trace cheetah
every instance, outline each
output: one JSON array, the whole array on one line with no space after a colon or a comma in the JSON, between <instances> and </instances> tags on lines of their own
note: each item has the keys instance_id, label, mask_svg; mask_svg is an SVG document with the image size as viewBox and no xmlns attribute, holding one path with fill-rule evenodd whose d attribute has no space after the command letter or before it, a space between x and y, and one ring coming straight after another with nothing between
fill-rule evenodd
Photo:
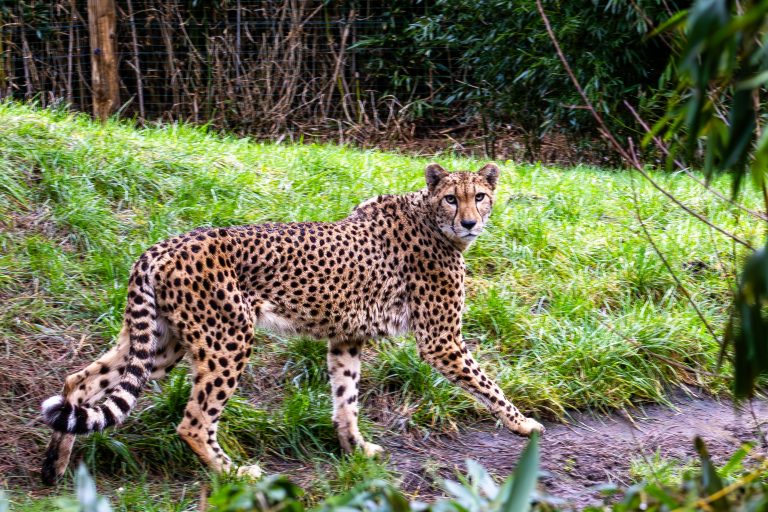
<instances>
[{"instance_id":1,"label":"cheetah","mask_svg":"<svg viewBox=\"0 0 768 512\"><path fill-rule=\"evenodd\" d=\"M217 442L217 423L250 356L256 327L290 335L304 335L328 342L327 361L333 400L332 418L343 451L359 450L372 457L383 448L364 439L358 428L358 395L362 349L367 341L410 332L415 336L420 357L481 402L511 430L521 435L544 431L540 423L522 415L479 366L462 340L461 325L465 298L463 253L484 229L492 209L500 169L491 163L476 171L448 172L434 162L425 168L426 187L413 193L378 196L357 206L347 218L336 222L271 223L222 228L201 228L154 245L134 263L129 279L124 323L115 346L95 362L66 378L62 393L42 403L42 418L54 431L43 462L42 480L52 485L67 467L76 435L99 431L124 422L148 380L163 378L185 355L192 374L192 393L176 431L208 467L217 472L233 471L233 463ZM259 476L258 465L237 468L239 474Z\"/></svg>"}]
</instances>

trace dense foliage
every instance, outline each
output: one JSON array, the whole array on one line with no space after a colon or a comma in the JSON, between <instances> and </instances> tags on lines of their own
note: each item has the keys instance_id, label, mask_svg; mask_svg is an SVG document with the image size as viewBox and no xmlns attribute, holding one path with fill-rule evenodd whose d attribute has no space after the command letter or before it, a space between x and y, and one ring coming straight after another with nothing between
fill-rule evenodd
<instances>
[{"instance_id":1,"label":"dense foliage","mask_svg":"<svg viewBox=\"0 0 768 512\"><path fill-rule=\"evenodd\" d=\"M481 126L490 141L501 128L522 134L533 156L540 134L556 128L578 139L595 135L594 126L559 64L533 0L511 2L503 0L399 0L388 2L293 3L275 0L161 2L137 0L118 13L122 113L142 118L185 119L262 135L315 134L323 127L356 132L389 130L403 122L423 130ZM656 112L658 92L675 39L671 34L648 37L655 27L689 4L684 0L586 0L564 1L547 0L543 3L563 48L593 102L612 119L613 127L629 134L636 126L619 103L629 96L651 115ZM38 98L43 102L62 100L89 111L89 59L85 0L14 4L0 0L0 33L8 43L0 48L0 96ZM31 61L20 52L23 47L34 57Z\"/></svg>"},{"instance_id":2,"label":"dense foliage","mask_svg":"<svg viewBox=\"0 0 768 512\"><path fill-rule=\"evenodd\" d=\"M582 135L594 129L589 113L578 107L582 103L566 76L554 52L534 1L510 2L502 0L438 0L420 12L411 8L411 1L395 2L387 13L380 33L364 37L357 46L370 74L378 77L380 86L400 98L412 98L413 115L444 115L450 111L465 121L479 113L490 133L498 124L507 123L529 135L533 141L541 132L555 128ZM580 0L567 2L547 1L544 5L560 43L593 103L620 127L631 125L625 108L618 108L621 101L629 97L640 102L645 110L654 109L657 88L671 54L670 37L647 37L654 27L671 16L687 3L650 0L631 2Z\"/></svg>"},{"instance_id":3,"label":"dense foliage","mask_svg":"<svg viewBox=\"0 0 768 512\"><path fill-rule=\"evenodd\" d=\"M701 163L709 179L716 173L729 173L732 179L732 192L735 200L749 180L763 194L764 211L768 212L768 134L762 96L768 83L768 55L766 51L768 15L768 3L760 1L738 3L725 0L697 0L689 12L681 12L667 23L667 28L678 29L684 36L673 82L676 86L669 92L667 111L645 137L645 143L665 147L659 138L668 143L668 167ZM762 249L752 252L743 268L735 300L734 309L726 333L726 341L733 346L734 376L734 391L738 397L753 396L758 377L768 372L768 252ZM762 225L766 222L766 215L747 211Z\"/></svg>"}]
</instances>

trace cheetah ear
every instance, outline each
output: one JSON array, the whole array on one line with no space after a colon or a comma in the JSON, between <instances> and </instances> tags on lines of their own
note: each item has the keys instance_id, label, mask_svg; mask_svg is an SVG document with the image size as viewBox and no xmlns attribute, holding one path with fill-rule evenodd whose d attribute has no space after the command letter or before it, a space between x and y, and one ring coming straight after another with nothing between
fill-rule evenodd
<instances>
[{"instance_id":1,"label":"cheetah ear","mask_svg":"<svg viewBox=\"0 0 768 512\"><path fill-rule=\"evenodd\" d=\"M438 164L436 163L431 163L426 166L425 172L426 182L430 192L433 191L440 181L447 175L447 171Z\"/></svg>"},{"instance_id":2,"label":"cheetah ear","mask_svg":"<svg viewBox=\"0 0 768 512\"><path fill-rule=\"evenodd\" d=\"M500 171L499 167L494 163L487 164L478 171L478 174L485 178L488 183L492 189L495 189Z\"/></svg>"}]
</instances>

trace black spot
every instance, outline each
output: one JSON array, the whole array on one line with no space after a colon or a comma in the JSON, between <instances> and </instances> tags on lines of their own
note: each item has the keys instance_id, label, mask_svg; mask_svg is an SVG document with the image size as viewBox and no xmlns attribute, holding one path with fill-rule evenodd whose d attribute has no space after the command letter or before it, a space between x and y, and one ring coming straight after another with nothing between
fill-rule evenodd
<instances>
[{"instance_id":1,"label":"black spot","mask_svg":"<svg viewBox=\"0 0 768 512\"><path fill-rule=\"evenodd\" d=\"M128 365L125 369L125 373L133 375L140 379L143 377L144 371L140 366L135 365L131 364L132 365Z\"/></svg>"},{"instance_id":2,"label":"black spot","mask_svg":"<svg viewBox=\"0 0 768 512\"><path fill-rule=\"evenodd\" d=\"M76 424L74 428L73 433L88 433L87 422L88 415L85 409L81 407L77 407L75 410Z\"/></svg>"},{"instance_id":3,"label":"black spot","mask_svg":"<svg viewBox=\"0 0 768 512\"><path fill-rule=\"evenodd\" d=\"M100 405L100 409L104 417L104 428L115 425L116 420L110 408L105 404Z\"/></svg>"},{"instance_id":4,"label":"black spot","mask_svg":"<svg viewBox=\"0 0 768 512\"><path fill-rule=\"evenodd\" d=\"M140 388L134 384L130 382L127 381L123 381L120 383L120 387L134 396L138 396L140 392Z\"/></svg>"},{"instance_id":5,"label":"black spot","mask_svg":"<svg viewBox=\"0 0 768 512\"><path fill-rule=\"evenodd\" d=\"M136 350L131 348L131 352L136 358L141 359L149 359L150 357L150 352L146 350L140 349Z\"/></svg>"},{"instance_id":6,"label":"black spot","mask_svg":"<svg viewBox=\"0 0 768 512\"><path fill-rule=\"evenodd\" d=\"M120 410L124 415L128 413L130 409L129 405L122 397L118 396L114 396L110 397L113 402Z\"/></svg>"}]
</instances>

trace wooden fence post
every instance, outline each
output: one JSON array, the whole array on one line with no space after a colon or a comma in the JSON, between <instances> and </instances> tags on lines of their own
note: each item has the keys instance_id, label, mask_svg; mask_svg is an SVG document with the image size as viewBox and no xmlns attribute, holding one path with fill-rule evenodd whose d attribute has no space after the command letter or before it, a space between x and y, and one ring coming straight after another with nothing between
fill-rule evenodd
<instances>
[{"instance_id":1,"label":"wooden fence post","mask_svg":"<svg viewBox=\"0 0 768 512\"><path fill-rule=\"evenodd\" d=\"M5 30L0 30L0 98L3 98L5 93L7 80L6 65L5 38L6 38ZM5 28L2 16L2 11L0 11L0 27Z\"/></svg>"},{"instance_id":2,"label":"wooden fence post","mask_svg":"<svg viewBox=\"0 0 768 512\"><path fill-rule=\"evenodd\" d=\"M116 32L116 12L114 0L88 0L87 4L91 53L93 97L93 110L94 116L102 121L106 120L109 115L116 110L119 104L119 86Z\"/></svg>"}]
</instances>

